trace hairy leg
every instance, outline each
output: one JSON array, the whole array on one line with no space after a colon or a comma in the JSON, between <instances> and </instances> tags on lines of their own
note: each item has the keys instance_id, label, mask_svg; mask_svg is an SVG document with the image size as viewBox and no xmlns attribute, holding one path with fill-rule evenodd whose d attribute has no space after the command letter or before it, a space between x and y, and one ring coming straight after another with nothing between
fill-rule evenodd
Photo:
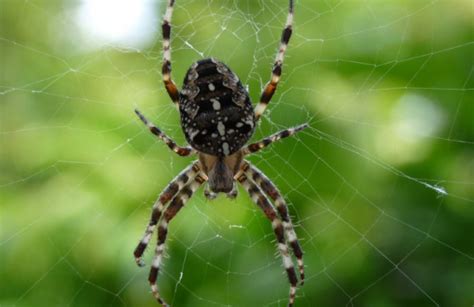
<instances>
[{"instance_id":1,"label":"hairy leg","mask_svg":"<svg viewBox=\"0 0 474 307\"><path fill-rule=\"evenodd\" d=\"M186 168L177 176L172 180L160 195L156 202L153 204L152 212L149 223L142 238L137 246L134 251L134 254L136 262L140 267L144 265L142 258L144 252L150 240L156 226L160 218L165 206L187 183L195 178L197 173L199 172L199 168L196 161L194 163Z\"/></svg>"},{"instance_id":2,"label":"hairy leg","mask_svg":"<svg viewBox=\"0 0 474 307\"><path fill-rule=\"evenodd\" d=\"M290 245L297 260L300 277L300 284L304 284L304 270L303 253L296 234L288 211L288 207L284 199L278 189L266 175L248 162L248 166L246 169L245 174L255 182L263 191L267 195L273 200L280 216L283 221L283 225L285 230L285 235Z\"/></svg>"},{"instance_id":3,"label":"hairy leg","mask_svg":"<svg viewBox=\"0 0 474 307\"><path fill-rule=\"evenodd\" d=\"M274 142L287 137L291 136L300 131L310 126L307 125L309 124L303 124L298 126L280 131L261 140L257 142L247 145L243 150L244 155L246 155L257 152L266 147L270 145Z\"/></svg>"},{"instance_id":4,"label":"hairy leg","mask_svg":"<svg viewBox=\"0 0 474 307\"><path fill-rule=\"evenodd\" d=\"M175 0L168 0L166 11L164 16L162 24L163 46L163 58L162 71L163 81L166 89L169 95L173 102L177 105L179 102L179 92L174 81L172 80L171 73L171 48L170 44L171 28L171 20L173 9L174 4Z\"/></svg>"},{"instance_id":5,"label":"hairy leg","mask_svg":"<svg viewBox=\"0 0 474 307\"><path fill-rule=\"evenodd\" d=\"M290 285L289 298L288 306L291 307L294 303L296 295L297 282L297 278L293 263L288 250L288 246L285 239L283 224L275 209L259 187L249 178L245 174L241 174L237 180L239 181L249 194L252 199L263 211L266 216L271 222L278 244L278 249L282 258L285 269L287 273Z\"/></svg>"},{"instance_id":6,"label":"hairy leg","mask_svg":"<svg viewBox=\"0 0 474 307\"><path fill-rule=\"evenodd\" d=\"M150 131L160 139L165 142L165 143L170 149L176 153L181 156L187 156L195 153L195 150L189 146L185 147L178 146L175 142L152 123L137 109L135 109L135 112L142 122L148 127Z\"/></svg>"},{"instance_id":7,"label":"hairy leg","mask_svg":"<svg viewBox=\"0 0 474 307\"><path fill-rule=\"evenodd\" d=\"M272 97L275 92L279 82L282 71L282 67L285 53L288 44L292 33L293 15L293 0L289 0L289 9L285 26L282 33L279 47L273 67L270 81L266 85L261 95L260 101L257 105L255 109L255 115L257 120L261 117Z\"/></svg>"},{"instance_id":8,"label":"hairy leg","mask_svg":"<svg viewBox=\"0 0 474 307\"><path fill-rule=\"evenodd\" d=\"M197 174L193 181L192 181L181 189L173 199L164 212L158 226L158 241L149 275L149 281L153 295L159 303L166 306L165 301L160 296L156 282L162 260L167 234L168 225L172 218L174 218L178 212L191 197L198 187L202 185L205 181L204 176Z\"/></svg>"}]
</instances>

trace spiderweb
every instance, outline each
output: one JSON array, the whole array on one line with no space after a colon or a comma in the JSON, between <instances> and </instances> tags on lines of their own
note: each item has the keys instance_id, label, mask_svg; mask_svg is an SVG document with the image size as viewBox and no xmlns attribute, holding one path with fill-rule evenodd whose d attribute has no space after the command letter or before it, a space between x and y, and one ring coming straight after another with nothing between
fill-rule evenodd
<instances>
[{"instance_id":1,"label":"spiderweb","mask_svg":"<svg viewBox=\"0 0 474 307\"><path fill-rule=\"evenodd\" d=\"M308 121L310 128L249 158L275 182L288 202L305 255L307 281L298 291L297 306L428 306L432 305L463 306L473 305L474 247L472 236L474 212L473 7L471 1L296 1L295 29L285 61L282 81L253 139ZM151 1L49 2L45 1L1 1L0 45L2 74L0 78L1 196L0 253L1 257L0 306L155 306L147 282L148 270L136 267L131 254L147 223L151 206L161 190L192 159L177 157L149 133L132 112L136 106L169 135L183 145L178 114L160 82L161 38L159 28L164 3ZM288 283L276 251L271 225L242 190L234 202L223 197L207 202L200 189L170 225L167 256L158 283L163 296L174 306L286 306ZM254 102L267 81L286 14L287 1L178 0L173 18L172 49L174 77L179 86L190 63L212 55L227 63L247 86ZM154 241L145 257L150 264Z\"/></svg>"}]
</instances>

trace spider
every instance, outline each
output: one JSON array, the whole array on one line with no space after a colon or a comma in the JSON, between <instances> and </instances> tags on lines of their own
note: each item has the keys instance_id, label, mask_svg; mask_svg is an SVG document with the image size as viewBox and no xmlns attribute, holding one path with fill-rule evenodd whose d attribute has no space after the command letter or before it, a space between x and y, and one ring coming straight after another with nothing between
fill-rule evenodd
<instances>
[{"instance_id":1,"label":"spider","mask_svg":"<svg viewBox=\"0 0 474 307\"><path fill-rule=\"evenodd\" d=\"M143 123L174 152L181 156L197 155L198 159L185 169L169 183L153 206L150 221L142 238L134 252L135 260L139 266L144 266L142 256L156 227L158 227L158 240L148 279L154 296L159 303L166 306L165 302L160 295L156 283L162 260L169 223L200 186L207 183L204 193L207 198L212 199L219 193L224 193L231 198L237 197L236 182L240 183L271 222L278 244L278 248L290 283L289 300L288 306L293 306L295 299L298 279L289 250L289 245L297 261L301 286L304 281L303 253L299 243L290 218L287 205L276 186L258 169L243 157L261 150L274 142L292 135L309 126L305 124L278 132L255 143L245 145L251 137L258 121L271 99L280 80L284 55L292 33L293 9L293 0L289 0L289 6L287 18L272 71L270 80L266 85L254 110L248 94L238 78L227 65L214 58L203 59L191 65L185 76L182 90L179 91L171 77L171 57L170 46L171 22L174 0L169 0L162 24L163 46L163 57L162 72L164 85L171 99L179 108L182 129L190 146L180 147L136 109L135 112Z\"/></svg>"}]
</instances>

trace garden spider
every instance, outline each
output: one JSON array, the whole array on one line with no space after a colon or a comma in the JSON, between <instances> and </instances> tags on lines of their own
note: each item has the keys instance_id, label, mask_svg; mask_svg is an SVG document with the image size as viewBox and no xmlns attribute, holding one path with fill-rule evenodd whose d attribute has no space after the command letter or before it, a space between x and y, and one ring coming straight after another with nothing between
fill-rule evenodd
<instances>
[{"instance_id":1,"label":"garden spider","mask_svg":"<svg viewBox=\"0 0 474 307\"><path fill-rule=\"evenodd\" d=\"M234 199L237 195L236 182L240 183L272 223L278 246L290 283L289 306L294 304L298 279L289 251L288 242L297 260L301 285L304 280L303 254L291 221L286 203L275 185L260 171L248 161L244 160L245 156L256 152L281 139L292 135L309 126L305 124L278 132L256 143L245 145L253 134L256 124L273 96L280 78L284 56L292 31L293 11L293 0L289 0L289 11L272 71L271 79L266 85L254 112L248 93L236 75L223 63L213 58L198 61L189 68L183 82L183 88L180 92L171 78L171 59L170 46L171 22L174 0L169 0L162 25L163 45L163 58L162 73L165 87L172 100L179 108L181 119L181 125L187 141L192 146L180 147L136 109L135 112L152 133L165 142L169 148L180 156L197 155L198 159L173 179L161 194L153 206L150 222L134 253L137 264L143 266L142 256L150 240L156 226L158 224L158 241L148 279L154 296L160 304L166 305L159 293L156 282L163 255L168 225L172 219L203 183L209 183L205 191L206 198L212 199L221 192ZM272 199L276 207L269 201L268 197Z\"/></svg>"}]
</instances>

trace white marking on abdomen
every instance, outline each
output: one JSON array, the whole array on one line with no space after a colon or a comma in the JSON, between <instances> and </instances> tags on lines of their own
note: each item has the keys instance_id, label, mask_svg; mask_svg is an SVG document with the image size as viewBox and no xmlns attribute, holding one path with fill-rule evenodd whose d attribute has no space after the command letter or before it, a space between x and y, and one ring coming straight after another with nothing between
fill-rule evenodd
<instances>
[{"instance_id":1,"label":"white marking on abdomen","mask_svg":"<svg viewBox=\"0 0 474 307\"><path fill-rule=\"evenodd\" d=\"M222 144L223 152L226 156L227 155L229 154L229 144L226 142L225 142Z\"/></svg>"},{"instance_id":2,"label":"white marking on abdomen","mask_svg":"<svg viewBox=\"0 0 474 307\"><path fill-rule=\"evenodd\" d=\"M223 123L221 122L223 121L219 121L217 127L217 129L219 133L221 136L225 134L225 127Z\"/></svg>"},{"instance_id":3,"label":"white marking on abdomen","mask_svg":"<svg viewBox=\"0 0 474 307\"><path fill-rule=\"evenodd\" d=\"M190 139L193 140L196 135L199 134L200 131L199 130L189 129L191 130L190 133Z\"/></svg>"},{"instance_id":4,"label":"white marking on abdomen","mask_svg":"<svg viewBox=\"0 0 474 307\"><path fill-rule=\"evenodd\" d=\"M219 101L216 99L213 98L209 100L213 103L212 105L214 110L219 110L221 109L221 105Z\"/></svg>"},{"instance_id":5,"label":"white marking on abdomen","mask_svg":"<svg viewBox=\"0 0 474 307\"><path fill-rule=\"evenodd\" d=\"M252 120L244 120L244 124L245 123L251 127L253 127L254 123Z\"/></svg>"}]
</instances>

